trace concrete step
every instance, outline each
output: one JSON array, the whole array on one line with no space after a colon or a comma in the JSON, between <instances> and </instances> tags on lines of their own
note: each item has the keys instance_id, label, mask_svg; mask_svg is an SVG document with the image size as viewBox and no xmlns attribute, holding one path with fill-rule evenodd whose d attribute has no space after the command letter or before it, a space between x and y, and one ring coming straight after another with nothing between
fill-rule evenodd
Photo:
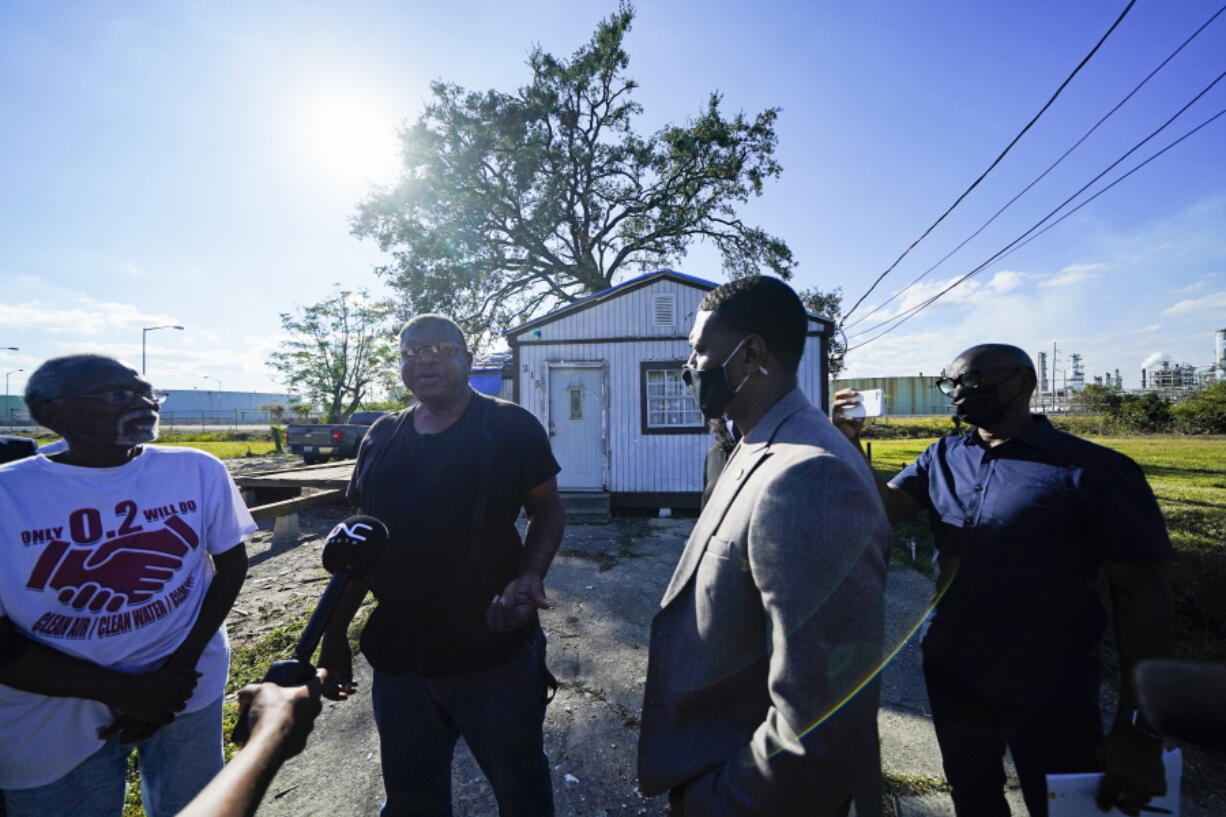
<instances>
[{"instance_id":1,"label":"concrete step","mask_svg":"<svg viewBox=\"0 0 1226 817\"><path fill-rule=\"evenodd\" d=\"M601 523L610 521L611 516L611 498L609 493L596 491L587 492L567 491L562 491L561 496L568 522Z\"/></svg>"}]
</instances>

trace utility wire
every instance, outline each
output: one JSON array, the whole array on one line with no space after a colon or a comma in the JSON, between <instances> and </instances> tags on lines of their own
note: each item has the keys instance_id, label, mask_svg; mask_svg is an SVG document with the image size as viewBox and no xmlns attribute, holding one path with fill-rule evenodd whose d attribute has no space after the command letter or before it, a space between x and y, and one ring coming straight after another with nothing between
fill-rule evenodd
<instances>
[{"instance_id":1,"label":"utility wire","mask_svg":"<svg viewBox=\"0 0 1226 817\"><path fill-rule=\"evenodd\" d=\"M851 328L862 322L898 298L930 274L977 236L1000 216L1006 210L1052 171L1108 119L1133 97L1146 84L1220 15L1226 11L1226 5L1223 5L1130 91L1126 96L1104 115L1082 136L1045 170L999 209L977 229L948 253L901 289L850 324L840 324Z\"/></svg>"},{"instance_id":2,"label":"utility wire","mask_svg":"<svg viewBox=\"0 0 1226 817\"><path fill-rule=\"evenodd\" d=\"M1038 120L1055 101L1065 88L1093 56L1129 12L1137 0L1131 0L1108 30L1061 84L1039 111L1011 141L989 166L918 238L914 240L892 264L878 276L869 288L843 316L844 322L889 273L962 202L1003 159L1020 139Z\"/></svg>"},{"instance_id":3,"label":"utility wire","mask_svg":"<svg viewBox=\"0 0 1226 817\"><path fill-rule=\"evenodd\" d=\"M1222 72L1200 92L1171 116L1161 125L1145 137L1080 188L1068 197L1033 226L987 261L982 266L992 262L1002 253L1040 227L1079 195L1126 159L1168 126L1207 93L1226 76L1226 72ZM867 334L898 319L911 310L907 310L866 329L852 334L852 338ZM977 271L982 267L977 267L972 273Z\"/></svg>"},{"instance_id":4,"label":"utility wire","mask_svg":"<svg viewBox=\"0 0 1226 817\"><path fill-rule=\"evenodd\" d=\"M894 325L875 336L848 348L847 352L860 348L889 333L957 286L984 269L992 262L1009 254L1058 224L1166 152L1219 118L1226 114L1226 108L1218 112L1167 145L1123 174L1099 191L1058 219L1032 235L1028 235L1043 221L1041 221L1013 242L981 264L955 281L943 290L920 304L877 326L897 321Z\"/></svg>"}]
</instances>

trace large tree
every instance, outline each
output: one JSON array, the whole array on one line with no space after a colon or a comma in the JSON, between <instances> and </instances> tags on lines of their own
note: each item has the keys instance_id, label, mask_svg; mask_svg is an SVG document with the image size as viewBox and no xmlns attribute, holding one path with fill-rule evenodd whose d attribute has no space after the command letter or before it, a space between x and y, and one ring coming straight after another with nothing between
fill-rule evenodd
<instances>
[{"instance_id":1,"label":"large tree","mask_svg":"<svg viewBox=\"0 0 1226 817\"><path fill-rule=\"evenodd\" d=\"M828 373L831 378L837 378L844 368L847 349L846 336L840 324L842 313L842 291L840 287L827 292L814 288L798 292L805 307L809 312L833 321L836 328L828 343Z\"/></svg>"},{"instance_id":2,"label":"large tree","mask_svg":"<svg viewBox=\"0 0 1226 817\"><path fill-rule=\"evenodd\" d=\"M338 422L354 412L373 392L386 385L387 373L396 371L397 350L390 325L392 310L389 304L372 301L366 291L347 291L339 287L333 296L317 304L280 315L282 327L289 335L269 357L267 364L278 372L291 391L308 403L324 407L327 422Z\"/></svg>"},{"instance_id":3,"label":"large tree","mask_svg":"<svg viewBox=\"0 0 1226 817\"><path fill-rule=\"evenodd\" d=\"M530 54L531 82L514 92L467 90L453 83L434 82L423 115L401 131L403 166L398 184L376 190L360 204L351 228L356 236L374 238L393 260L378 270L399 294L405 311L438 310L455 317L476 341L538 312L611 286L625 271L657 269L678 260L695 240L709 241L722 253L724 272L731 277L765 271L789 278L795 263L786 242L742 221L736 210L782 170L774 158L776 107L751 116L723 114L720 93L712 93L701 113L683 125L669 125L645 137L632 128L641 106L631 98L638 84L625 75L629 59L622 43L634 17L633 7L622 5L570 59L559 59L537 47Z\"/></svg>"}]
</instances>

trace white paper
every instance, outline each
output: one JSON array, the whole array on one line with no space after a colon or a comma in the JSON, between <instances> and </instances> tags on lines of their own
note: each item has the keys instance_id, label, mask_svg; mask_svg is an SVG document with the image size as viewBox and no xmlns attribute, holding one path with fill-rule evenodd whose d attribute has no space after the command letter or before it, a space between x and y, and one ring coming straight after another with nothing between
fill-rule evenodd
<instances>
[{"instance_id":1,"label":"white paper","mask_svg":"<svg viewBox=\"0 0 1226 817\"><path fill-rule=\"evenodd\" d=\"M851 418L878 417L883 414L884 393L883 389L867 389L858 392L859 402L855 405L843 409L844 416Z\"/></svg>"},{"instance_id":2,"label":"white paper","mask_svg":"<svg viewBox=\"0 0 1226 817\"><path fill-rule=\"evenodd\" d=\"M1098 809L1095 799L1102 773L1078 774L1047 775L1049 806L1049 817L1106 817L1124 814L1116 807L1105 813ZM1178 748L1166 751L1163 756L1166 772L1167 795L1149 801L1148 807L1166 809L1174 817L1179 816L1180 784L1182 773L1182 755ZM1142 811L1142 816L1154 814L1154 812Z\"/></svg>"}]
</instances>

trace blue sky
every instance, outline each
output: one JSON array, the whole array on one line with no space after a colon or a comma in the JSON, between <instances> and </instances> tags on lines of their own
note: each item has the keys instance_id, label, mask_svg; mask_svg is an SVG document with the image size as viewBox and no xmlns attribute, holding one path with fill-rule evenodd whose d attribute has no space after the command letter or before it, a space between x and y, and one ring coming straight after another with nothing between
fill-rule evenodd
<instances>
[{"instance_id":1,"label":"blue sky","mask_svg":"<svg viewBox=\"0 0 1226 817\"><path fill-rule=\"evenodd\" d=\"M613 2L234 2L10 2L0 7L0 282L0 346L19 346L0 357L15 392L42 359L76 350L102 350L138 364L142 326L184 324L149 335L149 376L160 386L264 390L279 388L263 361L280 339L278 313L318 302L337 284L382 290L371 269L382 260L376 246L349 236L348 219L369 184L393 178L397 123L415 118L434 78L507 91L528 79L524 58L534 42L561 56L582 44ZM778 130L783 176L743 210L746 219L787 240L799 261L796 286L842 287L848 304L977 176L1036 111L1123 9L1124 2L642 2L627 44L646 131L692 116L717 88L728 111L782 107ZM1134 386L1142 360L1157 353L1201 365L1212 358L1212 332L1226 323L1226 121L1225 116L895 331L850 354L849 375L934 374L965 346L989 340L1083 354L1090 375L1118 368ZM994 172L865 302L873 307L948 252L1040 172L1218 8L1217 0L1141 1L1058 101ZM1152 130L1226 69L1225 14L1045 180L918 286L855 329L863 330L982 263ZM1226 106L1225 80L1117 171L1121 171ZM701 245L673 266L693 275L721 280L718 255Z\"/></svg>"}]
</instances>

